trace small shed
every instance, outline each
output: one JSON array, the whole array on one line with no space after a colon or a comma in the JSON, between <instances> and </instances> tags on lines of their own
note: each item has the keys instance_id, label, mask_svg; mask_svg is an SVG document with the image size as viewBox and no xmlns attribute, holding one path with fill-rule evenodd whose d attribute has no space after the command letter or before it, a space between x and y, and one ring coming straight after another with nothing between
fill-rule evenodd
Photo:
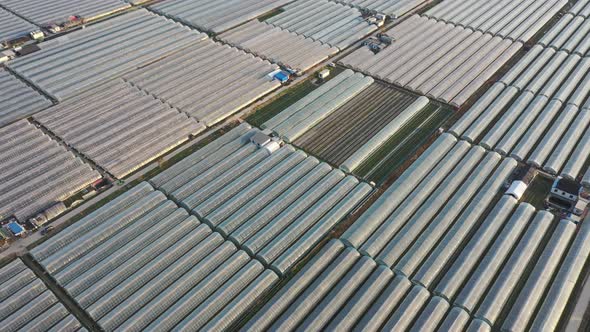
<instances>
[{"instance_id":1,"label":"small shed","mask_svg":"<svg viewBox=\"0 0 590 332\"><path fill-rule=\"evenodd\" d=\"M287 82L289 79L289 74L283 71L280 71L274 75L274 78L283 83Z\"/></svg>"},{"instance_id":2,"label":"small shed","mask_svg":"<svg viewBox=\"0 0 590 332\"><path fill-rule=\"evenodd\" d=\"M527 184L522 181L516 180L518 181L513 181L512 183L506 192L507 195L512 195L515 199L520 200L526 191L528 187Z\"/></svg>"},{"instance_id":3,"label":"small shed","mask_svg":"<svg viewBox=\"0 0 590 332\"><path fill-rule=\"evenodd\" d=\"M271 137L260 132L256 132L250 139L250 141L260 148L262 147L271 141Z\"/></svg>"},{"instance_id":4,"label":"small shed","mask_svg":"<svg viewBox=\"0 0 590 332\"><path fill-rule=\"evenodd\" d=\"M330 70L328 69L325 69L321 70L318 74L318 78L323 79L321 80L325 79L330 76Z\"/></svg>"},{"instance_id":5,"label":"small shed","mask_svg":"<svg viewBox=\"0 0 590 332\"><path fill-rule=\"evenodd\" d=\"M7 226L6 226L11 233L15 236L19 236L23 235L25 231L23 227L19 224L15 222L8 223Z\"/></svg>"}]
</instances>

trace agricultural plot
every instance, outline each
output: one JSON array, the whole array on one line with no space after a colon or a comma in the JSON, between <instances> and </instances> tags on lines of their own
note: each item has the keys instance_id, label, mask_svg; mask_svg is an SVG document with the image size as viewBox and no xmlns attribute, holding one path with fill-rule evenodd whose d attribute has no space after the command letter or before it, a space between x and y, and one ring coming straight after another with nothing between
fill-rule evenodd
<instances>
[{"instance_id":1,"label":"agricultural plot","mask_svg":"<svg viewBox=\"0 0 590 332\"><path fill-rule=\"evenodd\" d=\"M338 49L307 38L268 24L254 20L219 36L224 42L260 57L294 70L301 73L311 68L317 64L325 60L339 51Z\"/></svg>"},{"instance_id":2,"label":"agricultural plot","mask_svg":"<svg viewBox=\"0 0 590 332\"><path fill-rule=\"evenodd\" d=\"M400 17L430 1L425 0L357 0L334 0L334 1L351 6L356 7L362 10L374 13L381 13L393 18Z\"/></svg>"},{"instance_id":3,"label":"agricultural plot","mask_svg":"<svg viewBox=\"0 0 590 332\"><path fill-rule=\"evenodd\" d=\"M14 215L19 221L23 221L76 193L102 177L99 173L40 130L25 120L22 120L0 129L0 136L2 140L0 147L0 220Z\"/></svg>"},{"instance_id":4,"label":"agricultural plot","mask_svg":"<svg viewBox=\"0 0 590 332\"><path fill-rule=\"evenodd\" d=\"M483 146L545 170L552 174L558 174L571 179L576 179L583 175L587 157L590 153L590 131L587 127L590 123L590 106L587 87L590 80L590 59L536 45L451 128L450 132L464 139L478 143Z\"/></svg>"},{"instance_id":5,"label":"agricultural plot","mask_svg":"<svg viewBox=\"0 0 590 332\"><path fill-rule=\"evenodd\" d=\"M264 22L306 37L338 48L341 50L356 42L377 29L376 25L368 23L359 10L345 5L326 0L304 0L296 1L283 7L283 12L270 18Z\"/></svg>"},{"instance_id":6,"label":"agricultural plot","mask_svg":"<svg viewBox=\"0 0 590 332\"><path fill-rule=\"evenodd\" d=\"M293 142L317 124L334 112L341 106L369 87L374 81L371 77L367 77L359 73L355 73L351 70L346 70L328 82L322 85L281 112L263 124L261 128L271 130L273 133L287 142Z\"/></svg>"},{"instance_id":7,"label":"agricultural plot","mask_svg":"<svg viewBox=\"0 0 590 332\"><path fill-rule=\"evenodd\" d=\"M29 116L53 105L52 102L31 87L20 80L8 71L4 69L0 69L0 91L3 91L0 95L0 127Z\"/></svg>"},{"instance_id":8,"label":"agricultural plot","mask_svg":"<svg viewBox=\"0 0 590 332\"><path fill-rule=\"evenodd\" d=\"M154 190L148 183L143 182L61 232L32 250L32 255L104 331L123 330L161 331L174 329L223 331L230 327L278 280L278 276L231 243L166 198L162 192Z\"/></svg>"},{"instance_id":9,"label":"agricultural plot","mask_svg":"<svg viewBox=\"0 0 590 332\"><path fill-rule=\"evenodd\" d=\"M169 55L201 40L206 39L207 35L198 32L142 9L99 23L40 44L41 50L25 57L21 57L9 62L8 66L26 80L56 99L62 101L101 83L121 76L125 73ZM49 7L54 4L48 2Z\"/></svg>"},{"instance_id":10,"label":"agricultural plot","mask_svg":"<svg viewBox=\"0 0 590 332\"><path fill-rule=\"evenodd\" d=\"M540 39L539 44L545 47L549 47L560 51L564 51L571 54L576 54L582 57L586 56L590 48L590 20L586 19L587 14L580 14L578 15L568 12ZM584 1L580 1L579 3L584 3Z\"/></svg>"},{"instance_id":11,"label":"agricultural plot","mask_svg":"<svg viewBox=\"0 0 590 332\"><path fill-rule=\"evenodd\" d=\"M34 118L74 149L80 152L117 178L122 178L169 151L205 129L204 125L155 98L120 80L116 80L100 86L38 114Z\"/></svg>"},{"instance_id":12,"label":"agricultural plot","mask_svg":"<svg viewBox=\"0 0 590 332\"><path fill-rule=\"evenodd\" d=\"M98 17L128 8L131 5L121 0L103 0L99 1L91 0L55 0L50 2L46 1L32 0L0 0L0 5L36 24L42 26L53 24L58 24L67 21L72 16L77 16L88 21Z\"/></svg>"},{"instance_id":13,"label":"agricultural plot","mask_svg":"<svg viewBox=\"0 0 590 332\"><path fill-rule=\"evenodd\" d=\"M373 83L358 94L296 140L295 144L326 160L335 165L341 165L346 161L377 134L398 117L402 112L416 101L415 97L390 88L380 83Z\"/></svg>"},{"instance_id":14,"label":"agricultural plot","mask_svg":"<svg viewBox=\"0 0 590 332\"><path fill-rule=\"evenodd\" d=\"M425 13L425 16L486 33L524 43L528 41L550 21L568 2L564 0L533 0L513 1L493 0L489 1L469 0L445 0Z\"/></svg>"},{"instance_id":15,"label":"agricultural plot","mask_svg":"<svg viewBox=\"0 0 590 332\"><path fill-rule=\"evenodd\" d=\"M273 80L268 74L278 69L278 66L235 48L208 40L204 40L193 44L189 47L173 55L124 75L124 80L198 120L208 126L212 126L282 85L277 80Z\"/></svg>"},{"instance_id":16,"label":"agricultural plot","mask_svg":"<svg viewBox=\"0 0 590 332\"><path fill-rule=\"evenodd\" d=\"M84 330L79 321L59 302L57 298L33 272L24 265L22 261L17 259L0 269L0 300L2 304L0 308L0 322L2 326L2 331L10 332L17 331L77 331Z\"/></svg>"},{"instance_id":17,"label":"agricultural plot","mask_svg":"<svg viewBox=\"0 0 590 332\"><path fill-rule=\"evenodd\" d=\"M339 61L343 65L366 74L452 105L459 108L465 103L506 63L523 47L523 43L505 39L440 21L415 15L398 25L387 33L397 40L376 54L365 46Z\"/></svg>"},{"instance_id":18,"label":"agricultural plot","mask_svg":"<svg viewBox=\"0 0 590 332\"><path fill-rule=\"evenodd\" d=\"M216 33L220 33L260 16L272 10L292 1L292 0L202 0L196 1L192 0L169 0L153 5L149 9L199 29Z\"/></svg>"},{"instance_id":19,"label":"agricultural plot","mask_svg":"<svg viewBox=\"0 0 590 332\"><path fill-rule=\"evenodd\" d=\"M20 37L25 36L30 33L38 29L38 27L28 22L6 10L0 7L0 47L3 42Z\"/></svg>"},{"instance_id":20,"label":"agricultural plot","mask_svg":"<svg viewBox=\"0 0 590 332\"><path fill-rule=\"evenodd\" d=\"M406 276L396 274L387 267L380 265L369 257L360 255L354 248L348 248L338 240L332 240L246 324L244 331L262 331L271 330L290 331L303 330L318 331L322 330L341 331L355 330L362 331L465 331L491 331L491 327L484 321L477 319L472 320L469 314L459 307L452 307L445 298L433 294L420 285L413 285Z\"/></svg>"},{"instance_id":21,"label":"agricultural plot","mask_svg":"<svg viewBox=\"0 0 590 332\"><path fill-rule=\"evenodd\" d=\"M398 169L414 156L431 138L436 137L438 131L455 112L451 109L444 106L431 103L410 120L398 131L373 152L354 170L354 174L379 184L386 182Z\"/></svg>"},{"instance_id":22,"label":"agricultural plot","mask_svg":"<svg viewBox=\"0 0 590 332\"><path fill-rule=\"evenodd\" d=\"M153 184L209 225L281 275L286 272L303 257L336 225L361 203L372 192L372 187L323 163L288 145L281 146L275 141L269 141L262 147L250 141L253 136L264 137L259 130L243 124L150 180Z\"/></svg>"}]
</instances>

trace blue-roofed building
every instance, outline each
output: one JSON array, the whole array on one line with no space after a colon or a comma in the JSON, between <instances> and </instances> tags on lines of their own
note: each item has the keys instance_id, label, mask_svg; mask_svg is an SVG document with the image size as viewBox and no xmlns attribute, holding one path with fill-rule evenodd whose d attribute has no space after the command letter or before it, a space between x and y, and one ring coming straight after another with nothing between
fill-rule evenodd
<instances>
[{"instance_id":1,"label":"blue-roofed building","mask_svg":"<svg viewBox=\"0 0 590 332\"><path fill-rule=\"evenodd\" d=\"M10 222L12 223L8 223L6 226L14 236L20 236L24 234L25 233L25 229L19 224L15 222Z\"/></svg>"},{"instance_id":2,"label":"blue-roofed building","mask_svg":"<svg viewBox=\"0 0 590 332\"><path fill-rule=\"evenodd\" d=\"M289 74L283 71L280 71L274 75L274 78L283 83L287 82L289 79Z\"/></svg>"}]
</instances>

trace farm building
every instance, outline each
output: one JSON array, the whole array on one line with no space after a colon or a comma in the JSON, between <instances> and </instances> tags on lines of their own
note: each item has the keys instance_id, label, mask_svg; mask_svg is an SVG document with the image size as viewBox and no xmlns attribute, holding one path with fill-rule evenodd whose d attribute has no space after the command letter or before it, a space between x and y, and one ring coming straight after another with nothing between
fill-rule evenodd
<instances>
[{"instance_id":1,"label":"farm building","mask_svg":"<svg viewBox=\"0 0 590 332\"><path fill-rule=\"evenodd\" d=\"M24 18L40 26L44 26L52 24L58 24L68 20L72 16L77 16L86 20L90 20L118 11L128 8L130 5L122 0L103 0L99 1L91 0L54 0L50 2L35 0L0 0L0 5L6 8Z\"/></svg>"},{"instance_id":2,"label":"farm building","mask_svg":"<svg viewBox=\"0 0 590 332\"><path fill-rule=\"evenodd\" d=\"M145 10L137 10L68 34L40 44L41 50L33 54L10 61L8 67L29 82L57 100L62 101L101 83L121 76L125 73L183 49L189 45L207 38L207 35L203 34Z\"/></svg>"},{"instance_id":3,"label":"farm building","mask_svg":"<svg viewBox=\"0 0 590 332\"><path fill-rule=\"evenodd\" d=\"M2 304L0 308L0 325L3 331L9 332L16 331L81 331L85 330L77 319L59 302L57 298L45 285L21 260L17 259L0 269L0 300Z\"/></svg>"},{"instance_id":4,"label":"farm building","mask_svg":"<svg viewBox=\"0 0 590 332\"><path fill-rule=\"evenodd\" d=\"M38 27L28 22L6 10L0 7L0 45L5 42L17 38L25 36L34 31L39 29Z\"/></svg>"},{"instance_id":5,"label":"farm building","mask_svg":"<svg viewBox=\"0 0 590 332\"><path fill-rule=\"evenodd\" d=\"M567 4L567 0L537 0L507 1L495 0L482 2L478 0L445 0L426 12L425 16L486 33L496 36L526 43L542 28Z\"/></svg>"},{"instance_id":6,"label":"farm building","mask_svg":"<svg viewBox=\"0 0 590 332\"><path fill-rule=\"evenodd\" d=\"M19 120L53 105L51 101L35 90L30 86L22 81L5 69L0 69L0 128L15 121Z\"/></svg>"},{"instance_id":7,"label":"farm building","mask_svg":"<svg viewBox=\"0 0 590 332\"><path fill-rule=\"evenodd\" d=\"M351 6L356 7L362 10L371 12L384 14L392 18L396 18L402 16L407 13L418 8L423 5L429 2L425 0L354 0L334 0L334 1Z\"/></svg>"},{"instance_id":8,"label":"farm building","mask_svg":"<svg viewBox=\"0 0 590 332\"><path fill-rule=\"evenodd\" d=\"M121 80L115 80L84 93L34 116L36 120L73 148L80 152L117 178L122 178L189 139L190 135L195 135L204 130L205 126L175 109Z\"/></svg>"},{"instance_id":9,"label":"farm building","mask_svg":"<svg viewBox=\"0 0 590 332\"><path fill-rule=\"evenodd\" d=\"M358 9L330 1L326 0L301 0L289 4L283 7L284 11L266 20L265 22L283 29L329 45L337 48L341 50L351 45L377 29L377 26L369 23Z\"/></svg>"},{"instance_id":10,"label":"farm building","mask_svg":"<svg viewBox=\"0 0 590 332\"><path fill-rule=\"evenodd\" d=\"M195 330L225 330L238 320L262 294L278 280L277 275L205 225L168 199L162 192L154 190L149 184L143 182L66 229L34 249L32 255L85 311L106 331L121 330L169 330L173 328Z\"/></svg>"},{"instance_id":11,"label":"farm building","mask_svg":"<svg viewBox=\"0 0 590 332\"><path fill-rule=\"evenodd\" d=\"M156 4L150 7L150 9L161 14L202 30L216 33L220 33L260 16L292 1L292 0L210 0L168 0Z\"/></svg>"},{"instance_id":12,"label":"farm building","mask_svg":"<svg viewBox=\"0 0 590 332\"><path fill-rule=\"evenodd\" d=\"M560 179L556 179L552 187L547 201L550 205L555 207L561 209L572 212L576 206L578 202L581 189L581 185L577 182L569 179L562 178Z\"/></svg>"},{"instance_id":13,"label":"farm building","mask_svg":"<svg viewBox=\"0 0 590 332\"><path fill-rule=\"evenodd\" d=\"M260 57L281 65L301 73L309 69L333 55L337 53L339 50L319 42L265 23L254 20L220 35L219 38L231 45Z\"/></svg>"},{"instance_id":14,"label":"farm building","mask_svg":"<svg viewBox=\"0 0 590 332\"><path fill-rule=\"evenodd\" d=\"M268 93L280 87L280 82L269 79L268 74L278 69L278 66L235 48L207 40L193 44L188 48L173 55L124 75L124 80L143 91L190 115L206 125L211 126L228 117Z\"/></svg>"},{"instance_id":15,"label":"farm building","mask_svg":"<svg viewBox=\"0 0 590 332\"><path fill-rule=\"evenodd\" d=\"M251 142L252 136L260 132L243 124L150 180L153 185L165 192L182 206L196 215L203 221L280 274L284 274L305 255L339 222L360 204L372 190L371 186L343 173L289 145L279 146L275 145L267 149L265 144L262 148Z\"/></svg>"},{"instance_id":16,"label":"farm building","mask_svg":"<svg viewBox=\"0 0 590 332\"><path fill-rule=\"evenodd\" d=\"M590 60L577 55L536 45L473 106L450 130L454 134L468 140L543 169L551 174L559 174L572 180L584 174L584 166L590 150L590 131L586 129L590 123L590 117L587 84L590 79Z\"/></svg>"},{"instance_id":17,"label":"farm building","mask_svg":"<svg viewBox=\"0 0 590 332\"><path fill-rule=\"evenodd\" d=\"M58 202L67 198L101 178L100 174L39 129L25 120L22 120L0 129L0 136L2 140L0 144L0 194L0 220L13 215L20 221L24 221L28 218Z\"/></svg>"},{"instance_id":18,"label":"farm building","mask_svg":"<svg viewBox=\"0 0 590 332\"><path fill-rule=\"evenodd\" d=\"M472 95L523 47L523 42L510 40L436 20L414 15L387 32L397 41L376 54L368 48L364 47L339 60L342 65L391 83L458 107L467 102Z\"/></svg>"}]
</instances>

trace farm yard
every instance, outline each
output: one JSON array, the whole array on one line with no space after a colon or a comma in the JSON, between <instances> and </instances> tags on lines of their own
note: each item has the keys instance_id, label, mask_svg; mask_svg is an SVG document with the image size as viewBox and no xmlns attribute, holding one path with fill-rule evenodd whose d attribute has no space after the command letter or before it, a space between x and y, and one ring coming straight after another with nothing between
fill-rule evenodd
<instances>
[{"instance_id":1,"label":"farm yard","mask_svg":"<svg viewBox=\"0 0 590 332\"><path fill-rule=\"evenodd\" d=\"M48 0L0 0L0 285L0 331L429 331L488 332L589 331L590 267L590 22L590 0L243 0Z\"/></svg>"}]
</instances>

